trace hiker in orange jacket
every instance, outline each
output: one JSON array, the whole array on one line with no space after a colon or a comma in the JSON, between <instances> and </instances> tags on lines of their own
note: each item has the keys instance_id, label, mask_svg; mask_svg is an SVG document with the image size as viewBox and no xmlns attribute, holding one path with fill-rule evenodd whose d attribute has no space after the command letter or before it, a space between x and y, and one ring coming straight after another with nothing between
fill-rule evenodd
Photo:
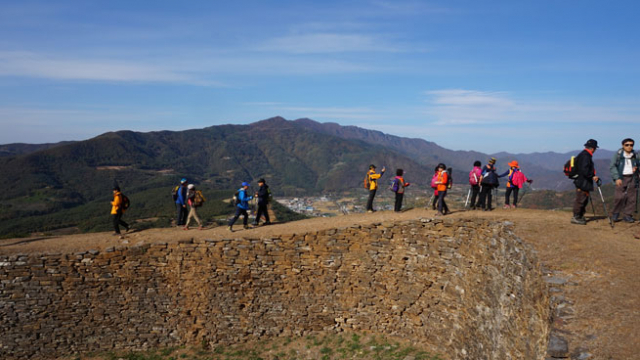
<instances>
[{"instance_id":1,"label":"hiker in orange jacket","mask_svg":"<svg viewBox=\"0 0 640 360\"><path fill-rule=\"evenodd\" d=\"M383 175L386 169L383 167L380 174L375 173L376 165L371 164L368 171L367 176L369 183L369 196L366 208L367 212L371 213L375 211L373 208L373 201L377 191L378 186L377 182L379 178Z\"/></svg>"},{"instance_id":2,"label":"hiker in orange jacket","mask_svg":"<svg viewBox=\"0 0 640 360\"><path fill-rule=\"evenodd\" d=\"M123 212L124 214L123 201L122 194L121 194L119 186L115 186L113 189L114 200L111 203L112 207L111 212L114 229L113 236L121 236L119 225L123 225L128 233L129 229L130 229L128 224L122 220Z\"/></svg>"},{"instance_id":3,"label":"hiker in orange jacket","mask_svg":"<svg viewBox=\"0 0 640 360\"><path fill-rule=\"evenodd\" d=\"M447 187L449 178L449 175L446 170L446 164L440 163L437 168L438 168L437 178L436 183L438 194L438 210L436 215L445 215L443 209L447 207L444 199L446 195L447 191Z\"/></svg>"},{"instance_id":4,"label":"hiker in orange jacket","mask_svg":"<svg viewBox=\"0 0 640 360\"><path fill-rule=\"evenodd\" d=\"M400 212L401 210L403 197L405 190L404 188L410 186L410 183L406 182L403 177L404 173L403 169L397 169L396 176L393 181L392 189L395 193L395 201L394 212Z\"/></svg>"}]
</instances>

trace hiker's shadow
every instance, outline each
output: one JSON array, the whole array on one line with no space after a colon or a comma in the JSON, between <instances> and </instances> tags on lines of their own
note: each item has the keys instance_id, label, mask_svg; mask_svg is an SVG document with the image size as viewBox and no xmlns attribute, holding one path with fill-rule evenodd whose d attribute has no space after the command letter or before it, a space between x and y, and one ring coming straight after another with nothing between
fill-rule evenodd
<instances>
[{"instance_id":1,"label":"hiker's shadow","mask_svg":"<svg viewBox=\"0 0 640 360\"><path fill-rule=\"evenodd\" d=\"M6 243L0 240L0 247L6 247L10 246L21 245L39 241L43 241L58 238L58 236L45 236L43 237L29 238L14 242L6 241Z\"/></svg>"}]
</instances>

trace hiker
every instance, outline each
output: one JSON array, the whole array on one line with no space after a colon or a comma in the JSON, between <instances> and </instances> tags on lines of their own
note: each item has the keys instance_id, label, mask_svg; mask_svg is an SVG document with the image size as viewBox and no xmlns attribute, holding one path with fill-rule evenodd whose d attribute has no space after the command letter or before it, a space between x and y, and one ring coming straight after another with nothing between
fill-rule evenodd
<instances>
[{"instance_id":1,"label":"hiker","mask_svg":"<svg viewBox=\"0 0 640 360\"><path fill-rule=\"evenodd\" d=\"M248 229L248 218L249 216L247 212L250 208L248 202L253 199L253 196L249 196L247 191L251 185L247 182L243 182L241 188L237 190L236 201L236 210L235 215L230 221L228 227L228 231L233 231L233 225L239 217L241 215L243 215L243 224L245 229Z\"/></svg>"},{"instance_id":2,"label":"hiker","mask_svg":"<svg viewBox=\"0 0 640 360\"><path fill-rule=\"evenodd\" d=\"M268 186L263 178L258 180L259 189L255 194L258 200L258 207L255 219L253 225L258 226L260 219L264 214L265 220L264 225L271 225L267 207L270 199L270 191Z\"/></svg>"},{"instance_id":3,"label":"hiker","mask_svg":"<svg viewBox=\"0 0 640 360\"><path fill-rule=\"evenodd\" d=\"M638 176L638 170L640 163L638 157L633 148L634 144L634 139L628 138L622 141L622 148L617 151L612 158L610 164L610 173L615 184L614 205L612 215L612 221L617 222L623 220L631 224L635 221L632 216L636 203L635 191L631 190L635 188L635 180L634 175ZM621 212L625 218L620 218Z\"/></svg>"},{"instance_id":4,"label":"hiker","mask_svg":"<svg viewBox=\"0 0 640 360\"><path fill-rule=\"evenodd\" d=\"M495 166L496 160L493 156L482 170L480 181L481 187L480 193L479 204L483 211L489 211L493 210L492 205L492 189L499 187L499 182Z\"/></svg>"},{"instance_id":5,"label":"hiker","mask_svg":"<svg viewBox=\"0 0 640 360\"><path fill-rule=\"evenodd\" d=\"M410 186L410 183L406 182L403 177L404 173L403 169L396 169L396 176L392 183L391 190L395 192L395 201L394 212L400 212L401 210L404 192L404 188Z\"/></svg>"},{"instance_id":6,"label":"hiker","mask_svg":"<svg viewBox=\"0 0 640 360\"><path fill-rule=\"evenodd\" d=\"M518 161L515 160L507 164L510 168L504 173L498 176L499 178L507 175L508 179L506 186L505 200L504 209L514 209L517 207L519 190L520 190L525 182L531 182L520 170ZM513 204L510 205L510 196L513 192Z\"/></svg>"},{"instance_id":7,"label":"hiker","mask_svg":"<svg viewBox=\"0 0 640 360\"><path fill-rule=\"evenodd\" d=\"M476 202L477 198L480 191L480 180L482 175L481 162L476 160L473 165L473 169L469 172L469 183L471 187L471 191L470 210L476 210L477 206L479 206L479 200L477 204Z\"/></svg>"},{"instance_id":8,"label":"hiker","mask_svg":"<svg viewBox=\"0 0 640 360\"><path fill-rule=\"evenodd\" d=\"M176 226L182 226L186 224L187 214L188 214L187 207L187 190L188 182L186 178L181 178L180 185L174 188L174 193L173 195L177 209L177 213Z\"/></svg>"},{"instance_id":9,"label":"hiker","mask_svg":"<svg viewBox=\"0 0 640 360\"><path fill-rule=\"evenodd\" d=\"M373 209L373 202L378 186L377 182L380 177L383 176L386 169L383 167L379 175L375 172L376 166L371 164L365 180L365 186L368 181L369 195L367 204L366 209L368 213L372 213L376 210Z\"/></svg>"},{"instance_id":10,"label":"hiker","mask_svg":"<svg viewBox=\"0 0 640 360\"><path fill-rule=\"evenodd\" d=\"M444 199L446 195L449 182L449 175L446 169L446 164L441 163L437 166L438 170L436 183L438 194L438 200L437 211L436 215L445 215L445 210L447 207Z\"/></svg>"},{"instance_id":11,"label":"hiker","mask_svg":"<svg viewBox=\"0 0 640 360\"><path fill-rule=\"evenodd\" d=\"M112 207L111 212L114 229L114 236L121 236L120 225L124 226L127 232L131 229L128 224L121 219L125 210L123 196L120 190L119 186L114 186L113 191L114 200L111 203Z\"/></svg>"},{"instance_id":12,"label":"hiker","mask_svg":"<svg viewBox=\"0 0 640 360\"><path fill-rule=\"evenodd\" d=\"M593 139L589 139L584 145L585 149L575 158L575 165L577 176L574 181L574 184L576 188L576 196L573 207L573 216L570 222L574 224L586 225L586 220L584 216L590 196L590 192L594 190L594 181L598 181L592 157L598 146L597 141Z\"/></svg>"},{"instance_id":13,"label":"hiker","mask_svg":"<svg viewBox=\"0 0 640 360\"><path fill-rule=\"evenodd\" d=\"M202 205L201 193L197 195L197 191L194 184L189 184L187 187L187 193L186 197L189 208L188 216L183 229L185 230L189 230L189 224L193 217L199 225L199 230L203 229L202 223L200 219L197 214L197 207ZM198 195L199 199L195 199Z\"/></svg>"}]
</instances>

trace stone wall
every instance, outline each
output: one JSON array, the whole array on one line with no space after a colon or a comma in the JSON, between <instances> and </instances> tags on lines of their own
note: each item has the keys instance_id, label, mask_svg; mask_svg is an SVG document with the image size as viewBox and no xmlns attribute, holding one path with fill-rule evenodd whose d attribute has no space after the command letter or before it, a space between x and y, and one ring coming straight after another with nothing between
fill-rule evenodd
<instances>
[{"instance_id":1,"label":"stone wall","mask_svg":"<svg viewBox=\"0 0 640 360\"><path fill-rule=\"evenodd\" d=\"M514 235L509 223L421 219L407 222L376 224L270 238L255 238L159 244L69 255L63 254L0 256L0 358L48 358L79 352L222 343L236 343L263 337L306 334L316 331L359 331L401 336L432 348L446 358L495 359L539 359L544 357L549 324L548 294L535 257L527 245Z\"/></svg>"}]
</instances>

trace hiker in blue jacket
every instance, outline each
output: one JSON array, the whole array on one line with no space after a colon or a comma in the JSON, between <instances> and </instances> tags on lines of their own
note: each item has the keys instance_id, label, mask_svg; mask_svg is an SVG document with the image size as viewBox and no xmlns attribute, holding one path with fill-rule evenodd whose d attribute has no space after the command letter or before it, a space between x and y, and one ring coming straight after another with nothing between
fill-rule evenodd
<instances>
[{"instance_id":1,"label":"hiker in blue jacket","mask_svg":"<svg viewBox=\"0 0 640 360\"><path fill-rule=\"evenodd\" d=\"M177 209L177 213L176 226L185 226L188 213L187 204L187 190L188 182L186 178L181 178L181 184L178 188L176 193L175 202Z\"/></svg>"},{"instance_id":2,"label":"hiker in blue jacket","mask_svg":"<svg viewBox=\"0 0 640 360\"><path fill-rule=\"evenodd\" d=\"M243 215L243 220L244 228L248 230L248 215L247 211L250 208L248 202L253 199L253 196L248 195L247 191L250 186L250 184L244 181L241 188L237 192L237 200L235 216L231 220L228 227L229 231L233 231L233 225L239 217L241 215Z\"/></svg>"}]
</instances>

